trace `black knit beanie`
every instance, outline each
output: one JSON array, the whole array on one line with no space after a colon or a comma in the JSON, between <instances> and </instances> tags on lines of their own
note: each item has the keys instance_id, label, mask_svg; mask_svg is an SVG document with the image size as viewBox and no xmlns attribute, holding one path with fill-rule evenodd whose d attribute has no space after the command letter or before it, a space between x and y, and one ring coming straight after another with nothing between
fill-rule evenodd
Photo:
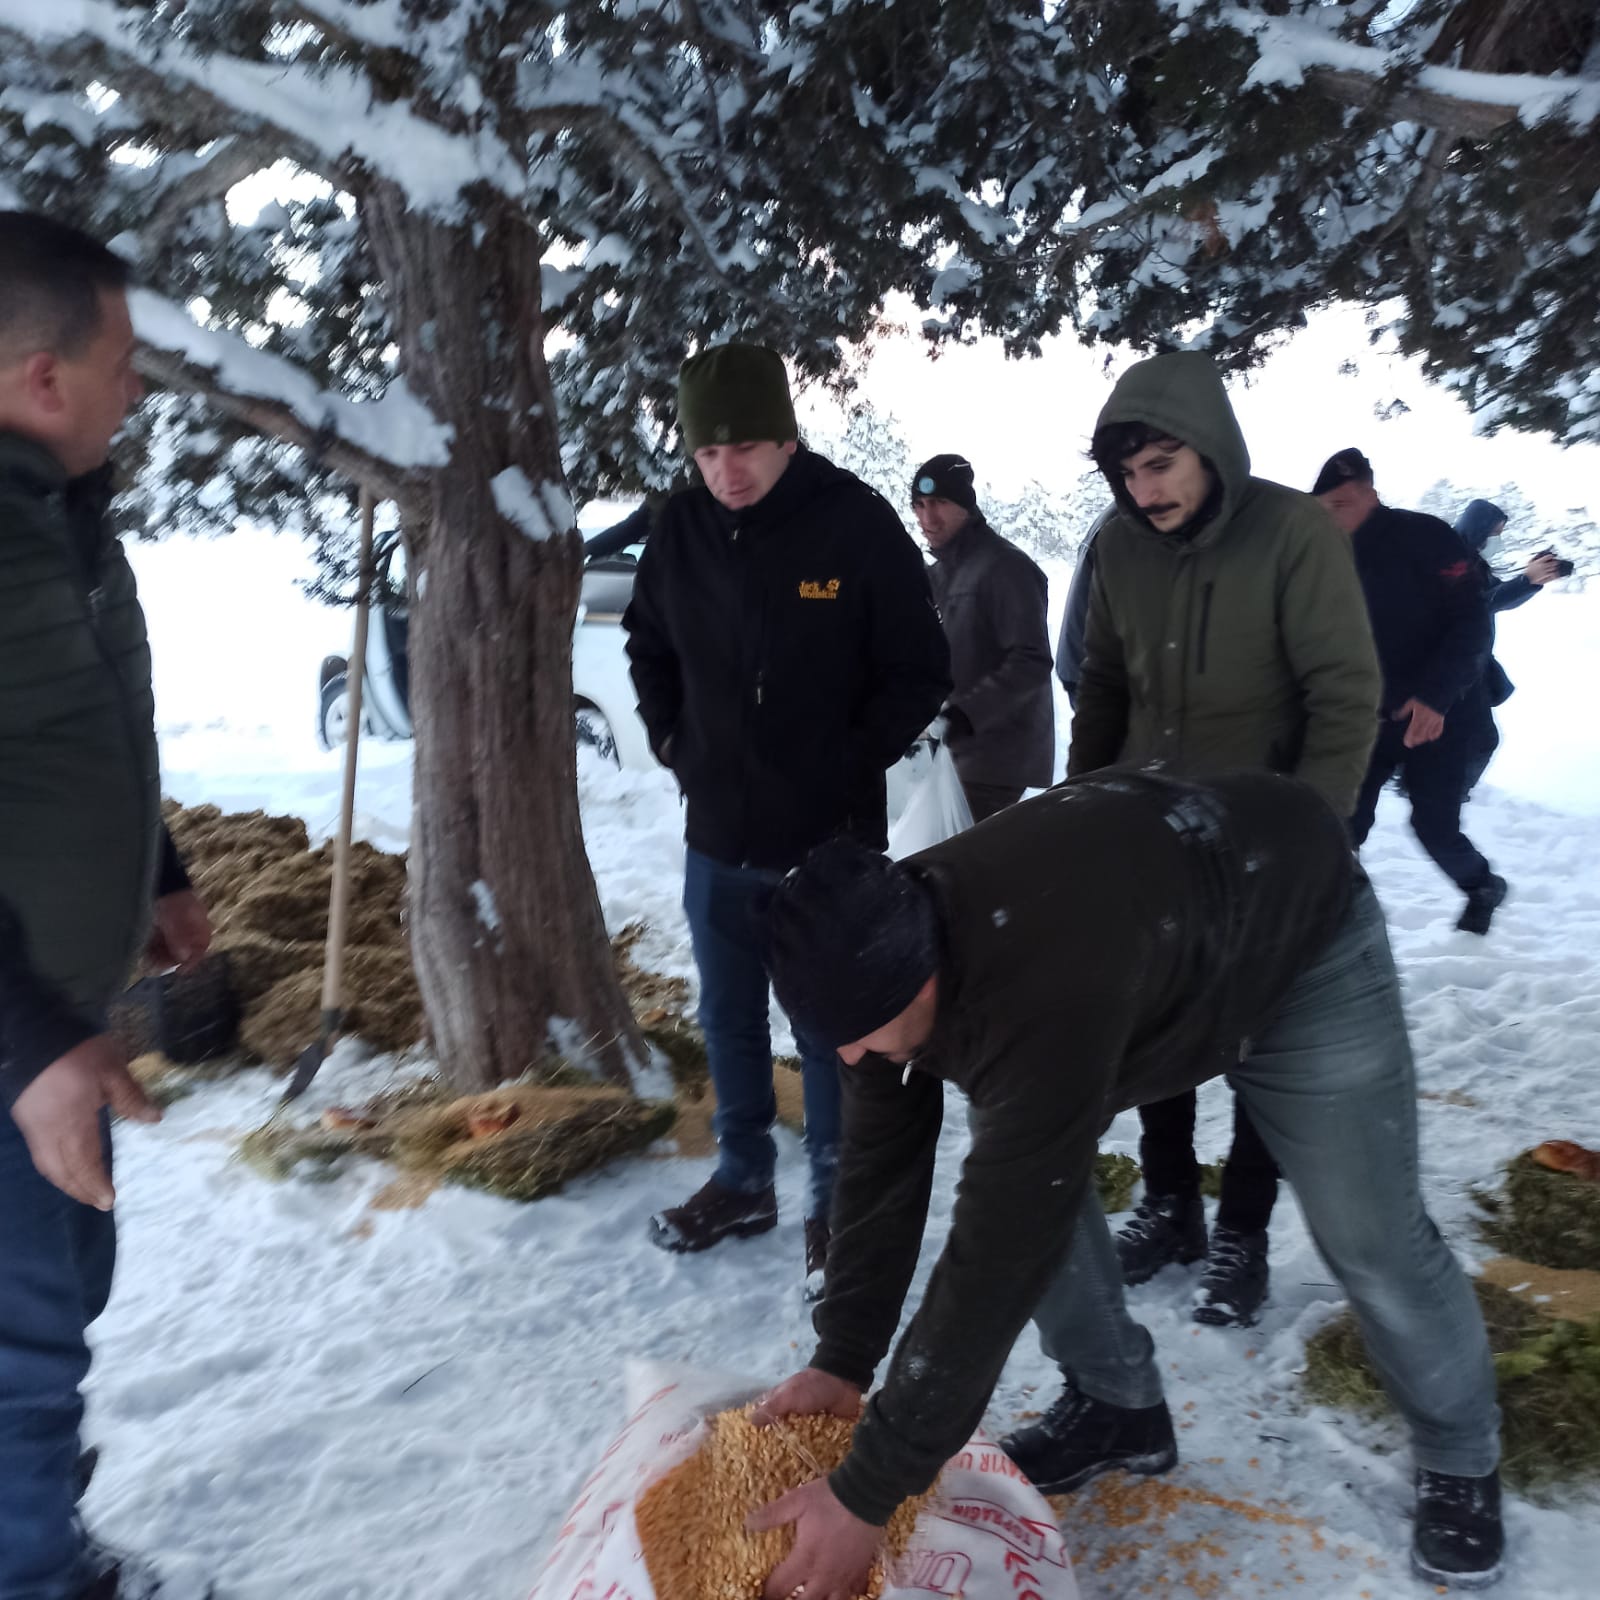
<instances>
[{"instance_id":1,"label":"black knit beanie","mask_svg":"<svg viewBox=\"0 0 1600 1600\"><path fill-rule=\"evenodd\" d=\"M815 848L800 867L789 873L776 891L769 910L768 951L774 989L798 1036L832 1050L870 1035L903 1012L938 967L938 921L932 894L912 872L857 841L837 837Z\"/></svg>"},{"instance_id":2,"label":"black knit beanie","mask_svg":"<svg viewBox=\"0 0 1600 1600\"><path fill-rule=\"evenodd\" d=\"M1374 473L1369 460L1359 449L1351 447L1337 452L1324 463L1310 492L1315 496L1320 496L1350 482L1374 483Z\"/></svg>"},{"instance_id":3,"label":"black knit beanie","mask_svg":"<svg viewBox=\"0 0 1600 1600\"><path fill-rule=\"evenodd\" d=\"M912 478L911 500L933 497L943 498L970 511L977 509L974 481L974 469L968 460L958 454L947 453L933 456L921 466Z\"/></svg>"}]
</instances>

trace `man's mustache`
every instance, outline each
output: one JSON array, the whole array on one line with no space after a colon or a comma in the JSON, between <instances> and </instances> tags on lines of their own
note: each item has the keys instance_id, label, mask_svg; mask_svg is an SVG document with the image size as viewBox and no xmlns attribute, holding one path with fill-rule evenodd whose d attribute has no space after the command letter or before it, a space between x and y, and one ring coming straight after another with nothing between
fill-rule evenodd
<instances>
[{"instance_id":1,"label":"man's mustache","mask_svg":"<svg viewBox=\"0 0 1600 1600\"><path fill-rule=\"evenodd\" d=\"M1143 509L1148 517L1157 517L1181 510L1180 504L1172 503L1150 506Z\"/></svg>"}]
</instances>

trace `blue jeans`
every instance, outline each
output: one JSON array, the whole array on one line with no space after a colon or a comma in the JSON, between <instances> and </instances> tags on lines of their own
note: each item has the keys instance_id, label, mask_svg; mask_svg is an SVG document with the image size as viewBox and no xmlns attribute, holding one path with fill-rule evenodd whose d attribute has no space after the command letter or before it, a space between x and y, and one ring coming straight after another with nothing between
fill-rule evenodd
<instances>
[{"instance_id":1,"label":"blue jeans","mask_svg":"<svg viewBox=\"0 0 1600 1600\"><path fill-rule=\"evenodd\" d=\"M91 1362L84 1332L106 1306L115 1258L114 1217L71 1199L40 1177L10 1113L0 1110L0 1600L67 1600L82 1588L82 1536L76 1521L76 1472L82 1404L79 1389ZM110 1171L110 1129L102 1113L102 1145Z\"/></svg>"},{"instance_id":2,"label":"blue jeans","mask_svg":"<svg viewBox=\"0 0 1600 1600\"><path fill-rule=\"evenodd\" d=\"M1369 886L1362 884L1343 928L1318 962L1305 972L1229 1080L1297 1197L1316 1245L1347 1294L1384 1387L1410 1429L1415 1465L1447 1474L1480 1476L1494 1469L1499 1459L1499 1420L1493 1366L1476 1296L1425 1210L1420 1195L1414 1066L1381 910ZM1075 1377L1083 1392L1113 1405L1143 1407L1159 1403L1162 1388L1150 1337L1127 1313L1115 1250L1091 1183L1063 1268L1034 1311L1044 1351Z\"/></svg>"},{"instance_id":3,"label":"blue jeans","mask_svg":"<svg viewBox=\"0 0 1600 1600\"><path fill-rule=\"evenodd\" d=\"M699 1020L704 1033L716 1108L713 1125L719 1152L716 1181L741 1193L757 1192L772 1184L776 1159L772 1130L777 1114L769 1020L769 975L763 958L765 913L782 872L724 865L691 849L687 851L684 901L700 983ZM796 1034L801 1058L806 1147L812 1176L807 1216L828 1217L839 1155L841 1112L837 1056Z\"/></svg>"}]
</instances>

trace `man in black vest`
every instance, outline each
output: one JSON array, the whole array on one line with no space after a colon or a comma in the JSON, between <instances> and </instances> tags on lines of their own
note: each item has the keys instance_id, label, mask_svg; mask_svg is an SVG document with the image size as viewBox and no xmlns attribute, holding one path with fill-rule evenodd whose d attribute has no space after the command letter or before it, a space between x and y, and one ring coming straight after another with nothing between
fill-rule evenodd
<instances>
[{"instance_id":1,"label":"man in black vest","mask_svg":"<svg viewBox=\"0 0 1600 1600\"><path fill-rule=\"evenodd\" d=\"M148 1122L159 1118L128 1072L123 1049L105 1030L106 1006L126 984L141 954L162 967L198 960L209 943L210 927L162 824L149 652L131 570L107 522L109 442L139 394L123 262L84 234L40 216L0 212L0 738L7 755L0 767L0 1301L0 1594L11 1600L123 1600L173 1592L138 1563L120 1562L87 1543L78 1520L80 1385L90 1365L85 1333L108 1299L115 1246L108 1113Z\"/></svg>"},{"instance_id":2,"label":"man in black vest","mask_svg":"<svg viewBox=\"0 0 1600 1600\"><path fill-rule=\"evenodd\" d=\"M773 1066L769 1030L769 982L758 934L765 907L782 876L822 840L843 832L881 849L886 841L886 773L936 715L950 688L949 657L920 555L887 501L858 479L801 446L783 362L767 348L731 343L705 350L684 363L679 390L679 428L703 482L669 498L645 549L623 624L640 713L657 757L675 773L687 801L685 903L700 980L699 1012L716 1099L717 1171L691 1199L652 1218L651 1237L663 1249L687 1253L776 1226ZM837 1058L799 1031L811 1189L806 1218L807 1293L820 1293L839 1134Z\"/></svg>"},{"instance_id":3,"label":"man in black vest","mask_svg":"<svg viewBox=\"0 0 1600 1600\"><path fill-rule=\"evenodd\" d=\"M931 457L912 477L911 506L935 561L929 576L951 653L954 692L945 708L950 745L974 821L980 821L1018 800L1025 789L1049 786L1054 768L1054 702L1050 683L1051 657L1047 626L1047 581L1043 572L1025 553L993 529L977 506L972 465L958 454Z\"/></svg>"}]
</instances>

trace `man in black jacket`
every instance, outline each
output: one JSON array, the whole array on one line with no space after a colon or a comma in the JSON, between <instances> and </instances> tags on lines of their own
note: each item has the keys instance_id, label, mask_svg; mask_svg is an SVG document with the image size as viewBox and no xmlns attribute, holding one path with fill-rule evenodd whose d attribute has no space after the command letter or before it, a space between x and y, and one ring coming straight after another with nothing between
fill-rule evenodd
<instances>
[{"instance_id":1,"label":"man in black jacket","mask_svg":"<svg viewBox=\"0 0 1600 1600\"><path fill-rule=\"evenodd\" d=\"M911 506L935 561L929 577L951 654L954 691L944 709L949 743L975 823L1018 800L1026 788L1048 786L1054 775L1054 704L1047 625L1047 578L1034 561L990 526L977 505L972 465L958 454L941 454L924 463L912 477Z\"/></svg>"},{"instance_id":2,"label":"man in black jacket","mask_svg":"<svg viewBox=\"0 0 1600 1600\"><path fill-rule=\"evenodd\" d=\"M124 987L141 952L163 967L200 958L210 929L162 824L149 652L131 570L106 518L109 442L139 393L122 262L91 238L42 216L0 211L0 741L6 756L0 767L0 1594L11 1600L107 1600L155 1594L150 1576L89 1547L77 1518L80 1386L90 1363L85 1333L108 1299L115 1248L108 1111L146 1122L159 1118L130 1075L121 1046L105 1030L106 1006Z\"/></svg>"},{"instance_id":3,"label":"man in black jacket","mask_svg":"<svg viewBox=\"0 0 1600 1600\"><path fill-rule=\"evenodd\" d=\"M684 364L679 387L679 427L704 483L669 498L645 550L623 624L640 713L657 757L675 773L687 802L685 902L700 980L699 1009L715 1096L716 1173L691 1199L652 1218L652 1239L664 1249L683 1252L766 1231L776 1224L773 1067L768 1024L769 983L757 931L780 877L824 838L847 832L880 849L887 841L885 774L935 716L950 689L949 658L921 557L888 503L854 476L801 447L782 360L769 349L731 343L705 350ZM798 1029L811 1183L806 1223L807 1292L819 1292L838 1146L839 1092L834 1054Z\"/></svg>"},{"instance_id":4,"label":"man in black jacket","mask_svg":"<svg viewBox=\"0 0 1600 1600\"><path fill-rule=\"evenodd\" d=\"M1497 1575L1501 1551L1494 1372L1476 1297L1423 1208L1417 1182L1416 1077L1380 907L1352 859L1341 819L1305 784L1258 772L1189 783L1130 769L1111 769L1067 782L897 866L843 840L820 847L774 897L771 938L777 995L808 1034L838 1047L845 1089L845 1145L835 1204L836 1236L811 1364L767 1397L760 1416L817 1411L853 1416L894 1340L925 1228L947 1084L968 1097L972 1134L946 1243L880 1389L869 1399L840 1468L774 1503L763 1524L798 1523L795 1550L766 1588L775 1600L803 1584L808 1600L846 1596L896 1504L925 1488L976 1428L1023 1323L1032 1317L1067 1386L1042 1418L1002 1442L1020 1469L1045 1492L1069 1492L1104 1471L1166 1472L1178 1453L1151 1339L1128 1315L1114 1249L1092 1182L1097 1137L1116 1113L1226 1073L1295 1190L1313 1237L1356 1308L1371 1359L1410 1429L1419 1487L1414 1564L1430 1581L1479 1585Z\"/></svg>"},{"instance_id":5,"label":"man in black jacket","mask_svg":"<svg viewBox=\"0 0 1600 1600\"><path fill-rule=\"evenodd\" d=\"M1400 772L1410 801L1412 828L1423 848L1468 897L1456 927L1476 934L1487 934L1494 911L1506 895L1506 884L1461 830L1461 807L1495 737L1485 676L1493 640L1492 620L1477 566L1448 524L1428 515L1389 508L1377 496L1371 464L1359 450L1345 449L1327 459L1312 490L1351 539L1383 675L1378 737L1350 825L1358 848L1373 826L1379 796L1389 779Z\"/></svg>"}]
</instances>

